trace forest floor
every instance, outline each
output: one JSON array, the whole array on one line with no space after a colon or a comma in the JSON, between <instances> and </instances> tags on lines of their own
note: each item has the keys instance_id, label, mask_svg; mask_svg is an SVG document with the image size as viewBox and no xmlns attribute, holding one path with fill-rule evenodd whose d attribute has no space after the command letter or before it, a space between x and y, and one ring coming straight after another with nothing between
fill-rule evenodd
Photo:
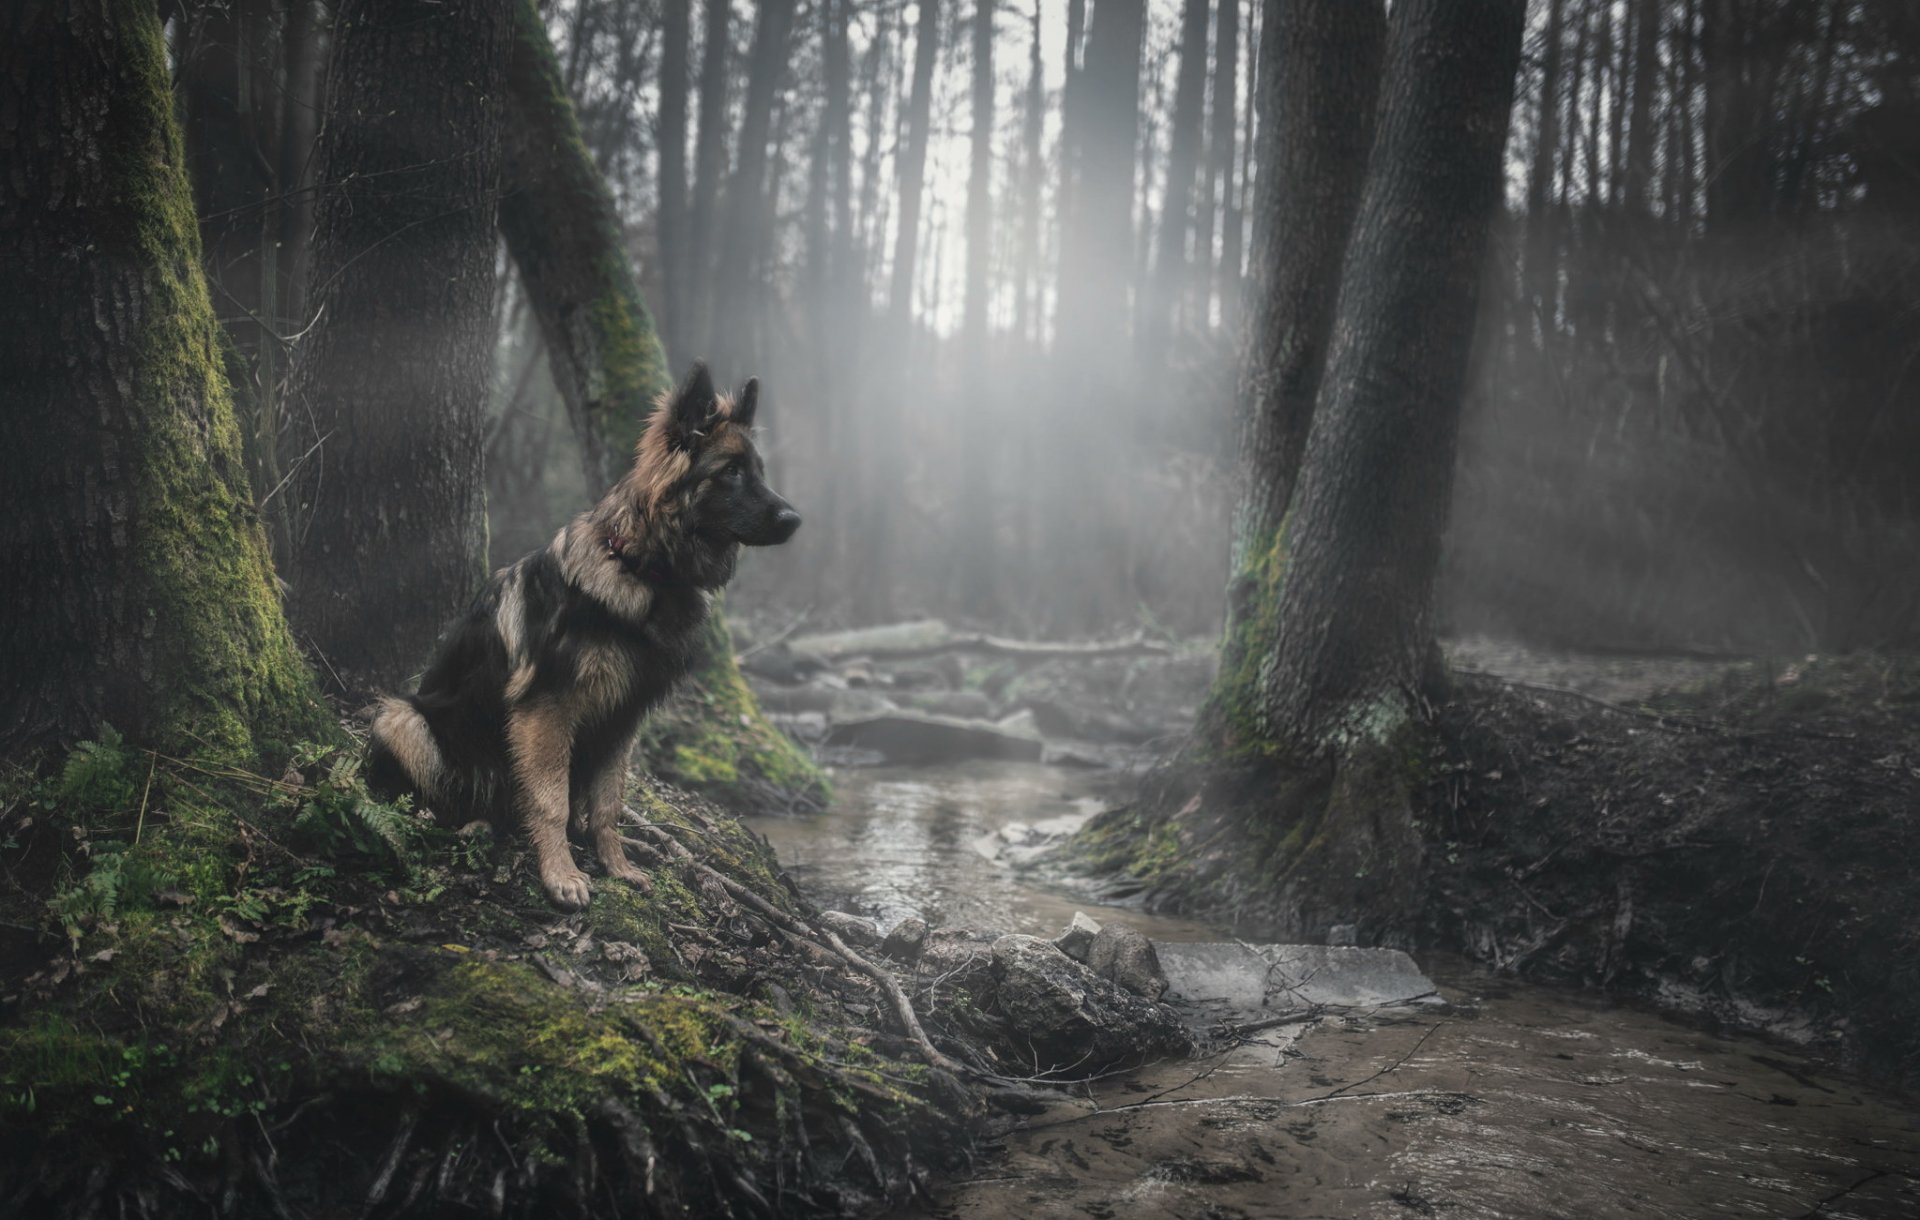
<instances>
[{"instance_id":1,"label":"forest floor","mask_svg":"<svg viewBox=\"0 0 1920 1220\"><path fill-rule=\"evenodd\" d=\"M1864 655L1778 662L1566 657L1475 641L1454 650L1455 672L1417 797L1425 889L1416 925L1395 937L1400 943L1461 953L1514 976L1604 989L1735 1028L1770 1032L1879 1073L1896 1087L1920 1087L1920 878L1910 864L1920 857L1920 659ZM1150 812L1140 803L1098 818L1082 837L1080 862L1156 910L1285 923L1258 879L1272 875L1271 834L1232 840L1215 820Z\"/></svg>"},{"instance_id":2,"label":"forest floor","mask_svg":"<svg viewBox=\"0 0 1920 1220\"><path fill-rule=\"evenodd\" d=\"M634 852L653 872L651 894L600 877L588 911L558 915L543 900L522 843L434 829L425 817L369 801L353 777L356 748L299 759L278 779L152 755L111 739L82 746L60 768L8 771L0 800L0 1191L0 1215L246 1216L856 1214L912 1192L923 1174L964 1153L980 1094L922 1056L898 1023L880 975L861 970L784 881L768 849L726 813L668 786L642 781L629 795Z\"/></svg>"}]
</instances>

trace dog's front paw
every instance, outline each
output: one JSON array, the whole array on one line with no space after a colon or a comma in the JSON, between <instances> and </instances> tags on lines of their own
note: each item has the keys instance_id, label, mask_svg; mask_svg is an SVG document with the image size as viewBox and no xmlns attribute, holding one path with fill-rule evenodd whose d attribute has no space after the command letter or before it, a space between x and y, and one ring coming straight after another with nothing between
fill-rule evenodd
<instances>
[{"instance_id":1,"label":"dog's front paw","mask_svg":"<svg viewBox=\"0 0 1920 1220\"><path fill-rule=\"evenodd\" d=\"M607 861L606 865L610 875L639 889L642 893L651 894L653 890L653 885L647 873L623 858L617 861Z\"/></svg>"},{"instance_id":2,"label":"dog's front paw","mask_svg":"<svg viewBox=\"0 0 1920 1220\"><path fill-rule=\"evenodd\" d=\"M557 871L542 874L542 885L549 899L555 906L565 910L581 910L588 905L591 894L591 887L588 877L577 868L568 868L565 872Z\"/></svg>"}]
</instances>

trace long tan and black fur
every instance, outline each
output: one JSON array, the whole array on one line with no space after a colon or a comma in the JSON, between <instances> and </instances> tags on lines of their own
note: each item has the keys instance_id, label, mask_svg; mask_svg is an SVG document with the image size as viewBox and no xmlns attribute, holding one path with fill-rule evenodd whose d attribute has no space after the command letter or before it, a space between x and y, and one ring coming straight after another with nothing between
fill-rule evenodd
<instances>
[{"instance_id":1,"label":"long tan and black fur","mask_svg":"<svg viewBox=\"0 0 1920 1220\"><path fill-rule=\"evenodd\" d=\"M647 876L626 858L616 825L634 739L642 718L694 664L710 596L731 578L740 545L776 545L793 536L801 518L768 484L751 436L758 382L749 381L737 396L718 395L704 365L696 365L685 382L661 401L637 445L635 466L595 507L577 517L544 548L497 572L446 640L412 697L383 699L373 723L367 775L370 786L385 796L408 794L443 818L518 823L532 838L543 888L557 906L579 909L589 901L590 885L567 845L569 826L590 840L608 874L646 888Z\"/></svg>"}]
</instances>

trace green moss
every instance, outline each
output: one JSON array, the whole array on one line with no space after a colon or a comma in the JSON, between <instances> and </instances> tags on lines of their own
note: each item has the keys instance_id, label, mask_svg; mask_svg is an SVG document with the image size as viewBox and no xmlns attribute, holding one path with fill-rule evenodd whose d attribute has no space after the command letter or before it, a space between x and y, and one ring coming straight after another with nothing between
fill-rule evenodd
<instances>
[{"instance_id":1,"label":"green moss","mask_svg":"<svg viewBox=\"0 0 1920 1220\"><path fill-rule=\"evenodd\" d=\"M1229 613L1221 645L1219 666L1195 734L1195 743L1211 758L1227 763L1261 757L1273 751L1273 736L1265 722L1263 693L1271 668L1271 657L1278 642L1280 589L1286 568L1286 528L1284 524L1265 537L1252 539L1240 553L1242 567L1231 576L1229 587Z\"/></svg>"},{"instance_id":2,"label":"green moss","mask_svg":"<svg viewBox=\"0 0 1920 1220\"><path fill-rule=\"evenodd\" d=\"M141 740L174 751L197 750L240 761L306 734L333 731L286 625L274 588L265 537L254 512L236 415L223 367L221 337L202 270L199 234L159 23L152 5L117 0L115 22L131 80L127 109L107 142L114 180L122 185L125 248L113 254L147 270L146 297L133 341L135 416L140 422L129 518L140 533L138 587L127 593L145 607L151 631L145 650L155 668L142 684L150 706L129 710L129 726Z\"/></svg>"},{"instance_id":3,"label":"green moss","mask_svg":"<svg viewBox=\"0 0 1920 1220\"><path fill-rule=\"evenodd\" d=\"M717 599L706 628L705 659L688 679L673 702L652 714L642 732L641 751L649 766L663 778L709 796L730 807L751 810L819 809L831 795L824 775L800 747L766 720L735 662L720 603Z\"/></svg>"}]
</instances>

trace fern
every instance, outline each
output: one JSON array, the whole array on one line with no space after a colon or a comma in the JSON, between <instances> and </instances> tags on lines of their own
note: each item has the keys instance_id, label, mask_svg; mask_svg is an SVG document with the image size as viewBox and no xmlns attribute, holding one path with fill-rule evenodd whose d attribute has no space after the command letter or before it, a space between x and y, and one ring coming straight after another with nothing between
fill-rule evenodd
<instances>
[{"instance_id":1,"label":"fern","mask_svg":"<svg viewBox=\"0 0 1920 1220\"><path fill-rule=\"evenodd\" d=\"M359 780L357 759L345 753L334 760L324 777L306 794L293 824L295 831L329 855L368 858L409 870L419 856L427 833L422 821L414 815L406 798L391 804L374 799Z\"/></svg>"},{"instance_id":2,"label":"fern","mask_svg":"<svg viewBox=\"0 0 1920 1220\"><path fill-rule=\"evenodd\" d=\"M138 752L128 747L113 726L102 724L98 740L77 743L65 762L54 794L62 803L88 811L117 811L130 809L138 795Z\"/></svg>"}]
</instances>

